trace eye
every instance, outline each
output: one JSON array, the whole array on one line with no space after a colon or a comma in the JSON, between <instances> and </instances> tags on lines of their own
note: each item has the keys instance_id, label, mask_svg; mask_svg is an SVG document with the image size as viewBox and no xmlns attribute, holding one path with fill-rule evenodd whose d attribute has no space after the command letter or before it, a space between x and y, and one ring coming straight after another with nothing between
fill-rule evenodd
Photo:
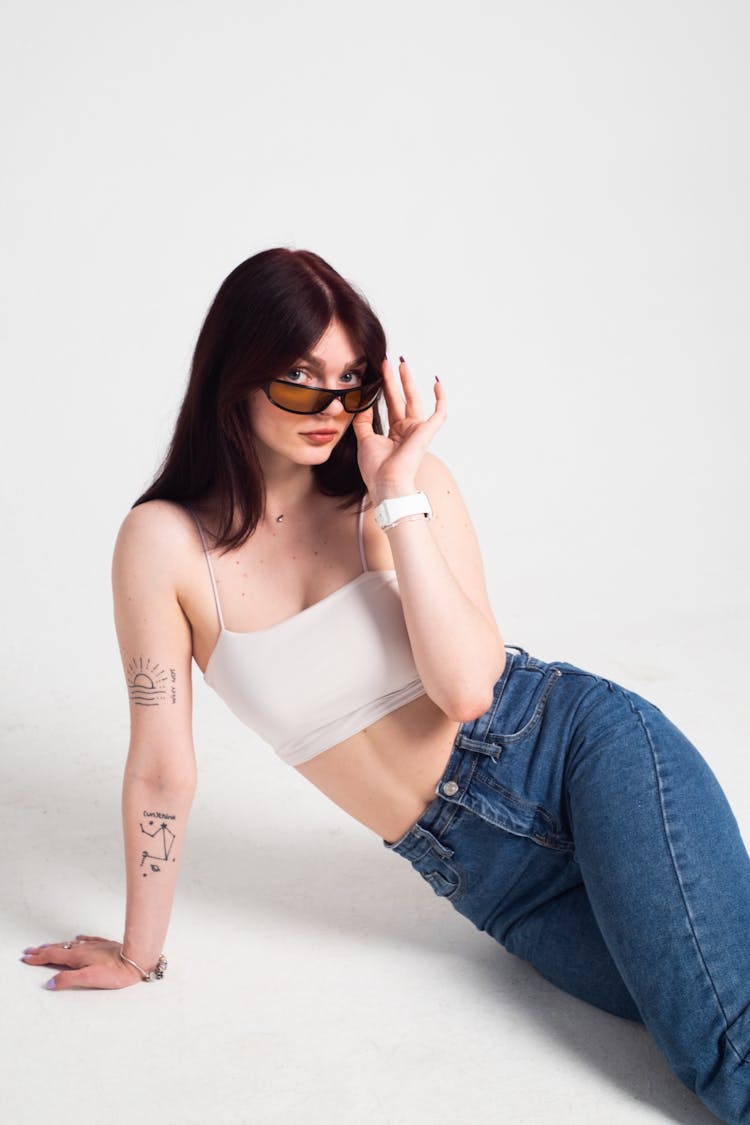
<instances>
[{"instance_id":1,"label":"eye","mask_svg":"<svg viewBox=\"0 0 750 1125\"><path fill-rule=\"evenodd\" d=\"M348 385L355 384L361 384L363 376L361 371L353 370L342 374L341 380Z\"/></svg>"},{"instance_id":2,"label":"eye","mask_svg":"<svg viewBox=\"0 0 750 1125\"><path fill-rule=\"evenodd\" d=\"M288 372L281 377L285 381L293 383L301 383L304 379L306 374L307 373L300 369L295 369Z\"/></svg>"}]
</instances>

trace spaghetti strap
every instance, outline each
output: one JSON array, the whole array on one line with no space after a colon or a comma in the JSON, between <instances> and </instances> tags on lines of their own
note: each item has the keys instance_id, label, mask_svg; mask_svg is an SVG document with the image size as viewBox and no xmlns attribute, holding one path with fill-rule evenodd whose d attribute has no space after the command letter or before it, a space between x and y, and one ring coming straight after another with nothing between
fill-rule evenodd
<instances>
[{"instance_id":1,"label":"spaghetti strap","mask_svg":"<svg viewBox=\"0 0 750 1125\"><path fill-rule=\"evenodd\" d=\"M201 541L208 569L215 602L218 620L222 633L225 629L224 622L213 567L211 562L205 533L198 516L192 508L188 507L187 509L192 516L196 524Z\"/></svg>"},{"instance_id":2,"label":"spaghetti strap","mask_svg":"<svg viewBox=\"0 0 750 1125\"><path fill-rule=\"evenodd\" d=\"M364 507L367 496L365 492L360 503L358 518L358 540L361 564L363 573L368 571L367 561L364 546Z\"/></svg>"}]
</instances>

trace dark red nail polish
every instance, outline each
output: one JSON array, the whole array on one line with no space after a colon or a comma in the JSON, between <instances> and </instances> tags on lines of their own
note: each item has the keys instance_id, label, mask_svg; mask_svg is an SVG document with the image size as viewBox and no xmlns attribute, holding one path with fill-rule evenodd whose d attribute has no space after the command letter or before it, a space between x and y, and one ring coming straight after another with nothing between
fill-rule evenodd
<instances>
[{"instance_id":1,"label":"dark red nail polish","mask_svg":"<svg viewBox=\"0 0 750 1125\"><path fill-rule=\"evenodd\" d=\"M404 364L405 360L403 356L399 356L399 359L402 364L403 362Z\"/></svg>"}]
</instances>

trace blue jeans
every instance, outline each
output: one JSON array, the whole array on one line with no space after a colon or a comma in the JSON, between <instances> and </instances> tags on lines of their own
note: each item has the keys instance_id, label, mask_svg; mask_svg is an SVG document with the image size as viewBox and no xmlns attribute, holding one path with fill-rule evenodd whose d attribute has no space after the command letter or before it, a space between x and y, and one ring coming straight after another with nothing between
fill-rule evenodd
<instances>
[{"instance_id":1,"label":"blue jeans","mask_svg":"<svg viewBox=\"0 0 750 1125\"><path fill-rule=\"evenodd\" d=\"M573 995L620 1016L644 1022L679 1078L725 1123L750 1123L750 862L724 794L699 752L656 706L617 684L563 662L546 663L511 649L488 712L461 727L432 804L404 836L387 847L406 858L438 894L513 953L532 963L545 978Z\"/></svg>"}]
</instances>

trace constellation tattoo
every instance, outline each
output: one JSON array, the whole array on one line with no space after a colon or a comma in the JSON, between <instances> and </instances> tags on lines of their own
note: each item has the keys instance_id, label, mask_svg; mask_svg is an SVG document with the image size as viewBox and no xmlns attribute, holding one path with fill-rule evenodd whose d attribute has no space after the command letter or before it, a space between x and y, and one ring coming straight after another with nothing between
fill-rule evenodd
<instances>
[{"instance_id":1,"label":"constellation tattoo","mask_svg":"<svg viewBox=\"0 0 750 1125\"><path fill-rule=\"evenodd\" d=\"M166 700L168 677L167 673L158 663L153 665L149 659L145 659L141 656L130 661L127 667L126 677L131 701L138 706L157 706Z\"/></svg>"},{"instance_id":2,"label":"constellation tattoo","mask_svg":"<svg viewBox=\"0 0 750 1125\"><path fill-rule=\"evenodd\" d=\"M165 820L158 827L154 828L154 820L148 820L148 829L140 822L141 833L156 841L142 852L140 867L143 867L147 860L153 861L147 865L152 873L159 873L162 869L160 865L170 861L174 863L175 859L170 856L176 836L168 826ZM143 878L147 877L149 871L143 871Z\"/></svg>"}]
</instances>

